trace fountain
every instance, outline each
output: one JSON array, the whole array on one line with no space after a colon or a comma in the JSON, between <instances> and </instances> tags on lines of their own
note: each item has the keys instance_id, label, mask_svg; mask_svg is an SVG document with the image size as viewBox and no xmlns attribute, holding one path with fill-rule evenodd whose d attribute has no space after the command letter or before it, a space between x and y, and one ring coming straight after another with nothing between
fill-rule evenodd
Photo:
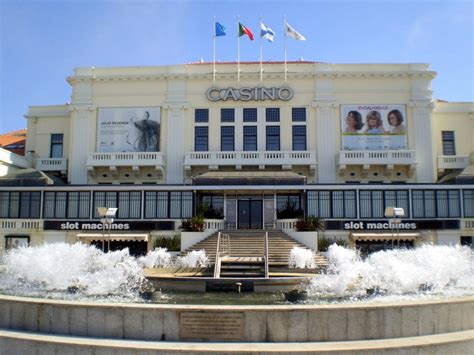
<instances>
[{"instance_id":1,"label":"fountain","mask_svg":"<svg viewBox=\"0 0 474 355\"><path fill-rule=\"evenodd\" d=\"M394 250L375 253L363 260L354 251L333 245L328 251L329 267L326 274L316 276L304 291L308 294L301 303L291 304L278 294L267 295L231 293L224 300L221 294L185 294L184 301L178 293L155 292L152 302L139 296L147 282L142 268L153 266L171 266L173 262L166 250L158 249L139 259L131 257L126 250L105 254L95 248L79 244L52 244L38 247L22 248L10 251L3 257L4 269L0 275L0 348L13 349L18 353L28 353L32 347L58 353L74 352L78 349L91 353L95 349L107 349L111 352L133 348L138 353L154 350L167 351L173 349L205 351L217 350L228 351L298 350L303 351L344 349L359 352L377 349L438 351L448 353L467 351L474 341L474 253L467 247L425 246L410 250ZM198 253L179 260L180 265L206 264L206 256ZM312 266L305 254L296 250L292 258L294 264ZM219 341L210 344L201 341Z\"/></svg>"}]
</instances>

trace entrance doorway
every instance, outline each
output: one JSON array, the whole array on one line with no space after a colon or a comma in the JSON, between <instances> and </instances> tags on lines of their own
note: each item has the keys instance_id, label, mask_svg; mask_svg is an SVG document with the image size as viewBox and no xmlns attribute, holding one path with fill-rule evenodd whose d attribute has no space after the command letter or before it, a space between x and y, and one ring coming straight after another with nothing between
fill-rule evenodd
<instances>
[{"instance_id":1,"label":"entrance doorway","mask_svg":"<svg viewBox=\"0 0 474 355\"><path fill-rule=\"evenodd\" d=\"M263 229L263 202L262 198L239 198L238 203L238 229Z\"/></svg>"}]
</instances>

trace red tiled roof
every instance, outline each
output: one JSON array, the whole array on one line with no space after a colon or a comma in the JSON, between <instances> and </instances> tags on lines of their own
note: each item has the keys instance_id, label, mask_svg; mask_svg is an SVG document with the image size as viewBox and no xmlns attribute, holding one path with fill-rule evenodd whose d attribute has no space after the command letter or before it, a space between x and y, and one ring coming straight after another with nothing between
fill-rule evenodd
<instances>
[{"instance_id":1,"label":"red tiled roof","mask_svg":"<svg viewBox=\"0 0 474 355\"><path fill-rule=\"evenodd\" d=\"M3 147L11 144L15 144L20 142L24 142L26 139L26 134L27 130L25 129L21 129L23 130L19 130L10 132L4 134L0 134L0 147Z\"/></svg>"},{"instance_id":2,"label":"red tiled roof","mask_svg":"<svg viewBox=\"0 0 474 355\"><path fill-rule=\"evenodd\" d=\"M24 155L25 144L26 138L26 134L27 130L25 129L10 132L0 135L0 147L9 150L15 154Z\"/></svg>"}]
</instances>

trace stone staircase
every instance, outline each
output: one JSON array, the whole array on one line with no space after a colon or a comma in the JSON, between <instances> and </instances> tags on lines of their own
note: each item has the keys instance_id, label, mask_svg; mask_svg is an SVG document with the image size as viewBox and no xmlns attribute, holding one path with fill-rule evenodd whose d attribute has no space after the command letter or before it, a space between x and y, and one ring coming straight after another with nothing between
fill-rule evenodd
<instances>
[{"instance_id":1,"label":"stone staircase","mask_svg":"<svg viewBox=\"0 0 474 355\"><path fill-rule=\"evenodd\" d=\"M263 257L242 257L226 256L221 259L220 277L225 278L261 278L265 277L265 265Z\"/></svg>"},{"instance_id":2,"label":"stone staircase","mask_svg":"<svg viewBox=\"0 0 474 355\"><path fill-rule=\"evenodd\" d=\"M269 267L287 267L289 259L290 252L293 247L298 247L308 249L307 247L293 239L283 232L279 230L224 230L220 232L230 236L230 257L237 258L241 258L242 262L246 258L261 258L264 254L264 238L265 232L268 232ZM197 243L182 253L184 256L188 251L204 249L212 265L214 264L218 235L218 231L204 240ZM323 269L327 266L327 262L326 258L315 251L315 257L318 269Z\"/></svg>"}]
</instances>

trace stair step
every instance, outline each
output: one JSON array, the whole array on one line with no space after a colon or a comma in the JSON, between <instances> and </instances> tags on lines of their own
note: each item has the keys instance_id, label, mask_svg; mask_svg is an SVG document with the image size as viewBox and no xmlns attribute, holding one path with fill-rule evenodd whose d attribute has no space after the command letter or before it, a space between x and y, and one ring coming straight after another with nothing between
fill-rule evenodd
<instances>
[{"instance_id":1,"label":"stair step","mask_svg":"<svg viewBox=\"0 0 474 355\"><path fill-rule=\"evenodd\" d=\"M244 277L242 276L251 277L264 277L264 274L260 272L221 272L220 277Z\"/></svg>"}]
</instances>

